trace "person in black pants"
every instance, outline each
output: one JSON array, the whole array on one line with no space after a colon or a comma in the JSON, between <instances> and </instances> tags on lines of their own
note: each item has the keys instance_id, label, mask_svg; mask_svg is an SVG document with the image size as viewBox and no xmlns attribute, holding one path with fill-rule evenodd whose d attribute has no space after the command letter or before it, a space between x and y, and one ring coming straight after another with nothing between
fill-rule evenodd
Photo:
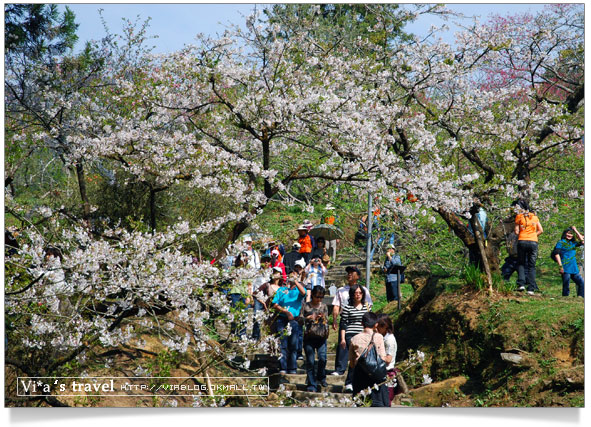
<instances>
[{"instance_id":1,"label":"person in black pants","mask_svg":"<svg viewBox=\"0 0 591 427\"><path fill-rule=\"evenodd\" d=\"M375 381L371 380L368 375L356 364L360 357L370 344L375 346L377 356L387 363L391 363L392 355L386 355L383 337L381 334L375 331L378 321L378 317L376 313L368 312L363 315L362 320L363 332L354 336L351 340L349 351L349 360L350 368L353 369L353 394L354 396L366 389L371 388L371 392L370 397L372 401L371 407L390 407L390 401L387 386L383 384L376 386Z\"/></svg>"}]
</instances>

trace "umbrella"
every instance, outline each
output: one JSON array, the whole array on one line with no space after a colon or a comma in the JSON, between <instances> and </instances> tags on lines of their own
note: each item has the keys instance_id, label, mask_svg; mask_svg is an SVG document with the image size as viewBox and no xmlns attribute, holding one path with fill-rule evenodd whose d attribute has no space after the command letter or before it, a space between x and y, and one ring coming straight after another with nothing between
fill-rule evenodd
<instances>
[{"instance_id":1,"label":"umbrella","mask_svg":"<svg viewBox=\"0 0 591 427\"><path fill-rule=\"evenodd\" d=\"M343 238L343 232L337 227L333 225L327 224L320 224L313 227L308 233L315 238L323 237L327 241Z\"/></svg>"}]
</instances>

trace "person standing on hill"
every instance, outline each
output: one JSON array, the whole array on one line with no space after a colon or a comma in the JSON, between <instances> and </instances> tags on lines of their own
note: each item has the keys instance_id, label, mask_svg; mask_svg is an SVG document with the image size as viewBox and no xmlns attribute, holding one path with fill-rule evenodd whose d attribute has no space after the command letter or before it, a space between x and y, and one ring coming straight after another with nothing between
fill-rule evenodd
<instances>
[{"instance_id":1,"label":"person standing on hill","mask_svg":"<svg viewBox=\"0 0 591 427\"><path fill-rule=\"evenodd\" d=\"M572 278L576 285L577 292L577 296L584 297L584 281L580 274L576 258L576 248L580 246L584 245L584 236L579 233L576 227L572 226L564 231L560 241L556 244L555 248L558 252L555 256L555 260L558 262L563 284L562 296L569 296L570 292L570 279ZM575 241L575 234L579 240Z\"/></svg>"},{"instance_id":2,"label":"person standing on hill","mask_svg":"<svg viewBox=\"0 0 591 427\"><path fill-rule=\"evenodd\" d=\"M281 257L280 252L276 249L275 249L270 253L271 257L271 266L272 268L277 267L281 268L283 279L285 282L287 279L287 275L285 265L281 262L280 257Z\"/></svg>"},{"instance_id":3,"label":"person standing on hill","mask_svg":"<svg viewBox=\"0 0 591 427\"><path fill-rule=\"evenodd\" d=\"M399 255L395 253L395 249L394 245L388 245L386 254L386 258L384 263L383 270L386 275L386 291L387 301L390 302L399 299L398 290L398 274L392 271L393 266L402 266L401 260Z\"/></svg>"},{"instance_id":4,"label":"person standing on hill","mask_svg":"<svg viewBox=\"0 0 591 427\"><path fill-rule=\"evenodd\" d=\"M538 217L534 213L530 211L530 205L524 200L520 200L517 205L517 209L518 213L515 219L515 232L518 236L518 278L517 282L518 290L524 290L527 284L527 293L534 296L534 292L537 288L536 281L536 273L535 269L538 252L538 236L543 233L543 229Z\"/></svg>"},{"instance_id":5,"label":"person standing on hill","mask_svg":"<svg viewBox=\"0 0 591 427\"><path fill-rule=\"evenodd\" d=\"M258 251L253 248L253 240L250 234L243 237L243 242L247 245L247 249L244 251L248 257L248 262L247 260L246 266L253 269L258 270L260 269L260 257Z\"/></svg>"}]
</instances>

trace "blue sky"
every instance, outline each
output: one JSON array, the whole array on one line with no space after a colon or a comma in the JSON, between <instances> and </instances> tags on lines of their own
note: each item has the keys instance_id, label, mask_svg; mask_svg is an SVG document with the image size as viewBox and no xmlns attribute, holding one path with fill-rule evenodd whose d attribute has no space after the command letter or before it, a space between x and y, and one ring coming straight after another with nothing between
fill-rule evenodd
<instances>
[{"instance_id":1,"label":"blue sky","mask_svg":"<svg viewBox=\"0 0 591 427\"><path fill-rule=\"evenodd\" d=\"M201 32L212 36L223 33L225 26L230 23L240 24L244 22L243 16L247 15L255 8L254 4L143 4L139 3L117 4L73 4L63 3L62 10L67 4L76 15L76 20L80 25L78 30L79 40L75 50L81 49L87 40L100 39L105 33L97 10L104 9L103 15L112 33L121 32L123 18L134 21L139 14L141 22L150 17L149 35L159 35L150 43L156 46L154 52L159 53L177 50L194 41L195 35ZM543 4L504 4L466 3L464 4L450 4L449 7L468 16L479 15L484 19L494 13L503 15L511 13L542 10ZM406 30L420 35L425 33L432 24L439 25L443 22L435 18L421 19L407 26ZM449 42L453 41L453 30L443 39ZM258 4L259 9L265 5Z\"/></svg>"}]
</instances>

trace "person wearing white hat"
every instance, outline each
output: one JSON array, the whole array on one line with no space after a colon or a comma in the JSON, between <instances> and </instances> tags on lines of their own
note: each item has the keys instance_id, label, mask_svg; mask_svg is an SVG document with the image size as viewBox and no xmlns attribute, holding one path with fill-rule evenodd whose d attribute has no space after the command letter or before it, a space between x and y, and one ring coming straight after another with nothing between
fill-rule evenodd
<instances>
[{"instance_id":1,"label":"person wearing white hat","mask_svg":"<svg viewBox=\"0 0 591 427\"><path fill-rule=\"evenodd\" d=\"M285 254L283 261L287 274L290 274L294 269L295 263L299 260L304 258L299 252L301 246L298 242L294 242L292 246L292 250Z\"/></svg>"},{"instance_id":2,"label":"person wearing white hat","mask_svg":"<svg viewBox=\"0 0 591 427\"><path fill-rule=\"evenodd\" d=\"M243 242L247 245L247 249L245 251L248 256L247 266L254 269L259 270L260 268L260 257L258 252L252 247L253 240L250 234L248 234L243 237Z\"/></svg>"},{"instance_id":3,"label":"person wearing white hat","mask_svg":"<svg viewBox=\"0 0 591 427\"><path fill-rule=\"evenodd\" d=\"M282 275L283 280L286 281L287 280L287 276L285 266L280 260L280 256L281 257L280 253L277 249L273 249L270 253L271 259L271 267L275 268L277 267L281 269Z\"/></svg>"},{"instance_id":4,"label":"person wearing white hat","mask_svg":"<svg viewBox=\"0 0 591 427\"><path fill-rule=\"evenodd\" d=\"M297 229L299 237L298 238L298 242L300 245L300 249L299 251L302 255L306 264L310 262L311 253L316 246L314 239L311 235L308 234L308 228L305 224L301 224Z\"/></svg>"}]
</instances>

